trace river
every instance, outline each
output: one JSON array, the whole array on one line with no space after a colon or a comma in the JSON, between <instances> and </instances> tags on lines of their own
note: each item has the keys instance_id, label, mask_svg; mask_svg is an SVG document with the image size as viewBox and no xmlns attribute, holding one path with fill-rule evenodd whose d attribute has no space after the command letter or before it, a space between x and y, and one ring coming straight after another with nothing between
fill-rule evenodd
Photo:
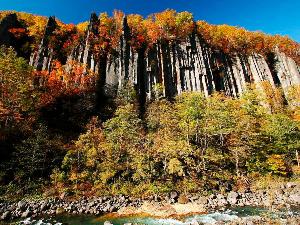
<instances>
[{"instance_id":1,"label":"river","mask_svg":"<svg viewBox=\"0 0 300 225\"><path fill-rule=\"evenodd\" d=\"M28 218L22 221L17 222L14 224L23 225L68 225L99 225L104 224L105 221L109 221L115 225L123 225L127 223L154 225L187 225L192 223L196 221L203 224L211 225L216 224L219 222L228 222L236 220L239 218L255 216L265 216L274 217L280 219L284 219L287 217L300 216L300 209L296 208L288 210L276 211L276 212L261 208L249 207L239 208L227 209L223 211L218 211L210 212L206 214L192 215L180 218L171 218L163 219L144 216L119 217L109 216L96 217L94 216L70 216L62 215L50 218L46 218L34 219Z\"/></svg>"}]
</instances>

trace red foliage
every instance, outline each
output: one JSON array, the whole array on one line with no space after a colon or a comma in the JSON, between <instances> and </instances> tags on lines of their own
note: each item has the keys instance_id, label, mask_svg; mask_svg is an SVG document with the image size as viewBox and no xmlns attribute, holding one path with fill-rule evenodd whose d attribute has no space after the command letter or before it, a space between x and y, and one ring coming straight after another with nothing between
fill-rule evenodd
<instances>
[{"instance_id":1,"label":"red foliage","mask_svg":"<svg viewBox=\"0 0 300 225\"><path fill-rule=\"evenodd\" d=\"M42 80L41 84L43 89L44 89L43 93L40 98L40 104L39 102L40 107L47 105L51 103L58 97L64 95L70 95L68 96L76 95L87 92L92 91L94 88L95 81L95 77L92 73L86 72L86 69L81 65L75 62L69 62L69 67L72 68L68 71L66 71L65 67L61 65L60 61L54 61L52 67L52 71L50 72L44 71L36 72L35 75L38 79Z\"/></svg>"},{"instance_id":2,"label":"red foliage","mask_svg":"<svg viewBox=\"0 0 300 225\"><path fill-rule=\"evenodd\" d=\"M19 39L25 36L26 34L27 36L27 32L26 29L22 28L13 28L9 29L9 32L13 34L17 39Z\"/></svg>"}]
</instances>

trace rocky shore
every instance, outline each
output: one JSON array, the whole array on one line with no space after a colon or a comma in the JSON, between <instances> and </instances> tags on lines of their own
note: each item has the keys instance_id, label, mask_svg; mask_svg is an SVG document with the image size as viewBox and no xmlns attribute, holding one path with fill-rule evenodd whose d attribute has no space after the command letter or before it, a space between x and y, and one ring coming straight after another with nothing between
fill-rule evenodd
<instances>
[{"instance_id":1,"label":"rocky shore","mask_svg":"<svg viewBox=\"0 0 300 225\"><path fill-rule=\"evenodd\" d=\"M84 197L77 200L71 200L64 196L49 199L28 201L24 200L12 203L4 202L0 203L0 212L1 220L12 220L20 218L34 218L40 216L51 216L61 214L83 215L87 214L99 216L109 213L114 213L118 216L144 214L155 217L166 218L173 216L180 216L199 213L205 213L211 210L222 209L230 207L237 207L249 206L273 208L283 208L287 209L291 207L300 205L300 185L296 183L288 183L275 190L253 191L236 192L232 191L225 194L213 194L205 197L200 194L194 195L183 195L176 192L172 192L164 196L154 196L143 199L134 198L122 195L113 197L100 197L88 198Z\"/></svg>"}]
</instances>

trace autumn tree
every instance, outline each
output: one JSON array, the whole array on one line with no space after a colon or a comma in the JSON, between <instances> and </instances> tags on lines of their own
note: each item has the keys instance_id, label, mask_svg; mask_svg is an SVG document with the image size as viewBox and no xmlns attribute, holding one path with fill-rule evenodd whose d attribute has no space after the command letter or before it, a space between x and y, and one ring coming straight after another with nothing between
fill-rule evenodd
<instances>
[{"instance_id":1,"label":"autumn tree","mask_svg":"<svg viewBox=\"0 0 300 225\"><path fill-rule=\"evenodd\" d=\"M268 170L276 174L280 174L285 175L289 172L290 168L288 168L288 160L292 160L296 161L298 152L300 145L299 139L300 137L299 123L293 120L288 116L280 113L269 115L262 129L262 134L265 139L264 146L264 150L266 151L270 158L267 159L267 170ZM275 165L276 161L272 162L274 158L278 158L277 163L281 163L282 160L282 166Z\"/></svg>"},{"instance_id":2,"label":"autumn tree","mask_svg":"<svg viewBox=\"0 0 300 225\"><path fill-rule=\"evenodd\" d=\"M2 110L1 109L2 114L0 118L1 124L0 122L2 128L6 127L13 126L14 123L24 119L24 116L28 116L32 113L35 113L35 102L39 97L38 93L34 91L33 86L33 77L32 68L28 64L23 58L19 58L13 49L9 48L1 47L0 52L0 103Z\"/></svg>"},{"instance_id":3,"label":"autumn tree","mask_svg":"<svg viewBox=\"0 0 300 225\"><path fill-rule=\"evenodd\" d=\"M53 168L61 163L63 152L59 146L60 142L56 139L50 139L49 132L45 126L41 124L39 124L33 134L16 146L16 150L14 153L15 166L16 164L15 179L19 182L41 178L47 178L51 172Z\"/></svg>"}]
</instances>

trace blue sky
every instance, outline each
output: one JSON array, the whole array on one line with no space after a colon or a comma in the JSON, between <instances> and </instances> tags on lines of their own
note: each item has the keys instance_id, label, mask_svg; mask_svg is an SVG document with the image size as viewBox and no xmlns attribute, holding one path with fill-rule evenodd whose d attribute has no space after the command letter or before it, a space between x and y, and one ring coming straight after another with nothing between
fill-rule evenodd
<instances>
[{"instance_id":1,"label":"blue sky","mask_svg":"<svg viewBox=\"0 0 300 225\"><path fill-rule=\"evenodd\" d=\"M66 23L76 23L87 20L91 12L106 12L110 13L115 9L119 9L127 13L137 13L145 16L152 13L161 11L168 8L176 9L178 11L182 11L186 10L192 12L196 20L205 20L210 23L215 24L227 24L244 27L250 30L260 30L272 34L277 34L288 35L300 43L300 0L0 0L0 10L12 10L23 11L47 16L54 15Z\"/></svg>"}]
</instances>

